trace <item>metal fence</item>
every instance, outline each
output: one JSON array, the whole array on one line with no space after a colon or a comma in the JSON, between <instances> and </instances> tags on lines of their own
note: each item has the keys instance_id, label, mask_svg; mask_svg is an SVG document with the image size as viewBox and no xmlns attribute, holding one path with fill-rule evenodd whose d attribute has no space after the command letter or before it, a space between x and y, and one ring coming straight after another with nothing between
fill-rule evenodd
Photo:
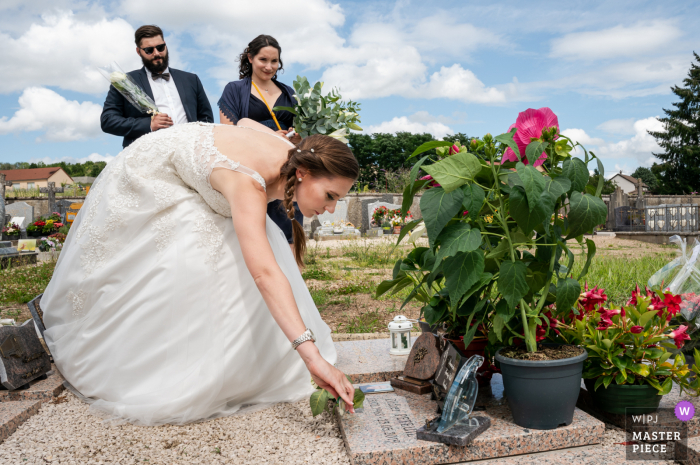
<instances>
[{"instance_id":1,"label":"metal fence","mask_svg":"<svg viewBox=\"0 0 700 465\"><path fill-rule=\"evenodd\" d=\"M645 231L645 210L626 206L614 208L614 231Z\"/></svg>"},{"instance_id":2,"label":"metal fence","mask_svg":"<svg viewBox=\"0 0 700 465\"><path fill-rule=\"evenodd\" d=\"M646 206L645 209L645 230L655 232L691 232L698 231L698 205L690 204L663 204L656 206Z\"/></svg>"}]
</instances>

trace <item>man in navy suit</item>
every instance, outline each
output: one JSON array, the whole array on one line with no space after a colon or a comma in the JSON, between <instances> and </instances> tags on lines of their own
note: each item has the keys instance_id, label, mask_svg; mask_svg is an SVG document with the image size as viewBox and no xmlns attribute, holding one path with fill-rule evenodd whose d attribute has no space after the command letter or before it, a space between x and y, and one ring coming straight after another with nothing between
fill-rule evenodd
<instances>
[{"instance_id":1,"label":"man in navy suit","mask_svg":"<svg viewBox=\"0 0 700 465\"><path fill-rule=\"evenodd\" d=\"M170 127L174 124L181 124L198 121L214 123L212 108L205 94L202 84L197 75L168 67L169 56L162 30L153 24L138 28L135 33L136 51L141 58L145 67L128 73L141 88L155 101L160 113L153 117L140 111L125 99L114 87L110 86L101 117L101 127L104 132L124 137L123 147L126 147L139 137L150 132Z\"/></svg>"}]
</instances>

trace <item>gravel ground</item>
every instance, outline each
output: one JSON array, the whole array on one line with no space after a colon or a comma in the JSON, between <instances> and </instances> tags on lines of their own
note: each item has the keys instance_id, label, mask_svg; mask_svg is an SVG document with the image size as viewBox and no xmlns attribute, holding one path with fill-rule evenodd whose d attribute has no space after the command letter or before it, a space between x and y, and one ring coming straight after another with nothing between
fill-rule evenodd
<instances>
[{"instance_id":1,"label":"gravel ground","mask_svg":"<svg viewBox=\"0 0 700 465\"><path fill-rule=\"evenodd\" d=\"M350 464L336 421L327 412L313 419L307 400L291 404L279 404L261 411L182 426L137 427L129 424L119 425L105 425L99 417L88 414L88 406L68 392L63 403L45 403L38 414L31 418L0 446L0 464L139 464L303 464Z\"/></svg>"}]
</instances>

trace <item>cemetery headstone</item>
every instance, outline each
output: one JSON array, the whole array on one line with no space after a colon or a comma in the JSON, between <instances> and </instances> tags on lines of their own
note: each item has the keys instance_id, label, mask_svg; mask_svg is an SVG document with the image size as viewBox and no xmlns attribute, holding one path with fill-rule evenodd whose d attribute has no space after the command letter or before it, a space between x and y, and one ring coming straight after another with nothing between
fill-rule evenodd
<instances>
[{"instance_id":1,"label":"cemetery headstone","mask_svg":"<svg viewBox=\"0 0 700 465\"><path fill-rule=\"evenodd\" d=\"M348 220L356 226L362 233L366 233L370 229L369 222L370 219L368 213L367 205L374 202L385 202L389 203L393 202L393 194L377 194L376 196L368 197L361 196L351 197L348 203Z\"/></svg>"},{"instance_id":2,"label":"cemetery headstone","mask_svg":"<svg viewBox=\"0 0 700 465\"><path fill-rule=\"evenodd\" d=\"M67 221L67 213L70 209L71 205L75 202L68 200L63 199L56 201L56 210L52 210L50 209L49 213L52 213L54 211L58 212L61 217L61 222L65 224Z\"/></svg>"},{"instance_id":3,"label":"cemetery headstone","mask_svg":"<svg viewBox=\"0 0 700 465\"><path fill-rule=\"evenodd\" d=\"M15 202L6 206L6 213L10 214L12 218L13 217L19 217L24 218L24 221L19 225L21 229L26 229L26 227L34 221L34 207L25 202Z\"/></svg>"},{"instance_id":4,"label":"cemetery headstone","mask_svg":"<svg viewBox=\"0 0 700 465\"><path fill-rule=\"evenodd\" d=\"M333 213L326 212L321 214L317 216L319 222L322 224L326 221L333 223L339 220L344 221L348 221L348 205L347 200L338 200L335 208Z\"/></svg>"},{"instance_id":5,"label":"cemetery headstone","mask_svg":"<svg viewBox=\"0 0 700 465\"><path fill-rule=\"evenodd\" d=\"M367 209L368 225L371 220L372 214L375 209L383 206L390 210L400 209L401 205L382 201L376 202L377 201L367 204ZM376 226L381 226L380 224Z\"/></svg>"},{"instance_id":6,"label":"cemetery headstone","mask_svg":"<svg viewBox=\"0 0 700 465\"><path fill-rule=\"evenodd\" d=\"M407 360L402 377L392 378L389 383L396 388L419 394L431 393L432 385L428 380L432 378L436 371L440 362L440 356L437 339L432 333L424 333L416 339Z\"/></svg>"},{"instance_id":7,"label":"cemetery headstone","mask_svg":"<svg viewBox=\"0 0 700 465\"><path fill-rule=\"evenodd\" d=\"M3 222L2 227L6 225L7 221L5 221L6 214L5 207L5 188L10 186L13 184L10 182L5 180L6 176L5 174L0 173L0 218Z\"/></svg>"},{"instance_id":8,"label":"cemetery headstone","mask_svg":"<svg viewBox=\"0 0 700 465\"><path fill-rule=\"evenodd\" d=\"M49 215L57 210L55 194L64 192L64 187L55 187L55 182L48 182L46 187L41 187L40 190L41 193L47 193L48 195Z\"/></svg>"},{"instance_id":9,"label":"cemetery headstone","mask_svg":"<svg viewBox=\"0 0 700 465\"><path fill-rule=\"evenodd\" d=\"M23 388L31 381L38 378L45 378L47 372L51 371L51 362L48 354L44 349L36 333L33 320L28 320L20 326L0 326L0 383L8 390L13 390Z\"/></svg>"}]
</instances>

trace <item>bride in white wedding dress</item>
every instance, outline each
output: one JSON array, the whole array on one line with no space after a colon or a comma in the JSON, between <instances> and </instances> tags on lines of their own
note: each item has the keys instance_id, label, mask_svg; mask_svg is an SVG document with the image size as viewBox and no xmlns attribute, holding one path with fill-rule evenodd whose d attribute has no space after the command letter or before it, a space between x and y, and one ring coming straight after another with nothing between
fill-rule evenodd
<instances>
[{"instance_id":1,"label":"bride in white wedding dress","mask_svg":"<svg viewBox=\"0 0 700 465\"><path fill-rule=\"evenodd\" d=\"M100 413L141 425L178 424L224 416L308 397L313 391L310 378L352 407L353 386L335 366L336 354L328 326L322 320L297 267L305 247L302 227L295 222L294 255L283 233L266 214L267 201L282 199L291 219L294 213L293 199L306 217L333 210L338 199L346 195L360 172L356 160L346 144L325 136L309 136L297 147L253 120L242 120L237 127L192 122L142 136L111 161L97 179L71 229L52 278L41 301L46 329L44 337L59 370L70 384Z\"/></svg>"}]
</instances>

